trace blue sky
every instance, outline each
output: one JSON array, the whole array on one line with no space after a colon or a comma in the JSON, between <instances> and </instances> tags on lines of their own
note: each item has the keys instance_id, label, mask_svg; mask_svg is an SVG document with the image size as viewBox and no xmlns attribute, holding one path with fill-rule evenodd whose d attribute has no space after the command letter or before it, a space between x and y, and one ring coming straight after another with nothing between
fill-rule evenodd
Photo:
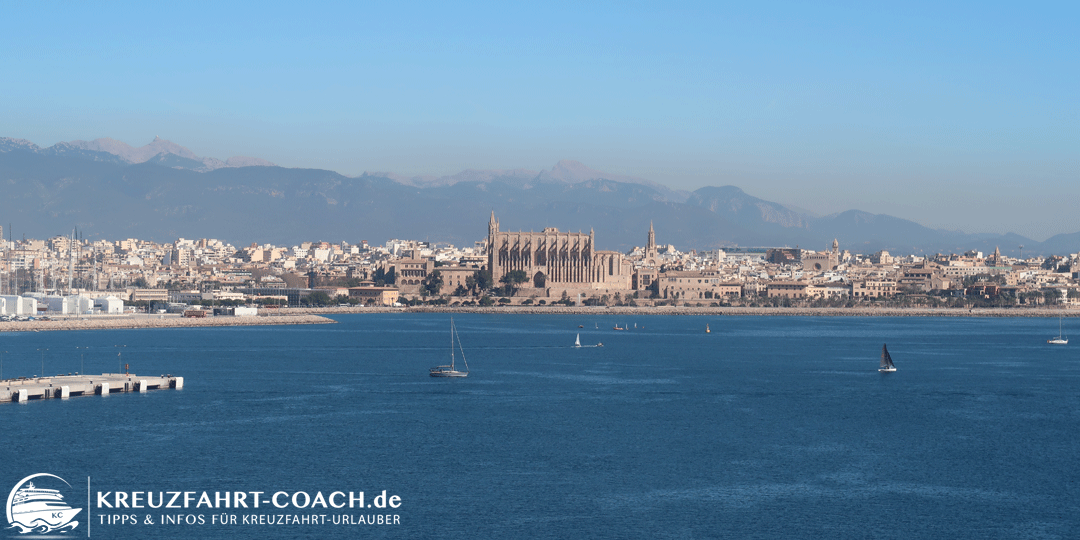
<instances>
[{"instance_id":1,"label":"blue sky","mask_svg":"<svg viewBox=\"0 0 1080 540\"><path fill-rule=\"evenodd\" d=\"M929 226L977 232L1016 232L1041 240L1056 233L1080 231L1075 206L1080 197L1080 3L799 2L619 3L327 3L171 3L6 3L0 23L3 93L0 102L0 136L25 138L45 147L60 141L112 137L140 147L158 135L211 157L258 156L284 166L327 168L347 174L384 170L406 175L443 175L469 168L549 168L560 159L576 159L595 169L646 178L680 189L733 184L756 196L825 214L854 208L912 219Z\"/></svg>"}]
</instances>

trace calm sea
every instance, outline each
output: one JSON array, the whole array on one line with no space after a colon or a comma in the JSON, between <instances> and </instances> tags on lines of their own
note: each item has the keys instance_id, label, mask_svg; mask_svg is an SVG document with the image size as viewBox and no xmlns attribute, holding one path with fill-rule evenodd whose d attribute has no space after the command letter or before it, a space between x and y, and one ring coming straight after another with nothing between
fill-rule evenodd
<instances>
[{"instance_id":1,"label":"calm sea","mask_svg":"<svg viewBox=\"0 0 1080 540\"><path fill-rule=\"evenodd\" d=\"M117 351L136 374L185 376L184 390L0 404L0 497L28 475L47 472L66 479L65 501L84 508L73 536L100 538L352 538L1075 538L1080 532L1080 343L1058 348L1044 343L1058 332L1056 319L1027 319L476 315L454 316L472 374L465 380L432 380L426 370L449 359L449 315L438 314L340 315L337 325L0 334L4 377L50 373L117 371ZM86 510L88 476L93 492L242 491L328 493L335 491L399 495L398 525L211 525L213 514L341 515L343 510L254 509ZM877 372L881 343L887 343L899 371L887 375ZM206 524L160 524L163 514L201 515ZM102 525L102 514L135 515L140 524ZM603 341L603 347L570 348L578 334L584 346Z\"/></svg>"}]
</instances>

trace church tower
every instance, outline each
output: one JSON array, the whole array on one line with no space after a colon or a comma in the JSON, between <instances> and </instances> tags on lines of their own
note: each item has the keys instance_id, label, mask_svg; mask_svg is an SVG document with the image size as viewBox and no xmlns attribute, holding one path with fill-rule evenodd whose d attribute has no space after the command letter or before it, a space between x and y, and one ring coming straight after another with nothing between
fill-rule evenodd
<instances>
[{"instance_id":1,"label":"church tower","mask_svg":"<svg viewBox=\"0 0 1080 540\"><path fill-rule=\"evenodd\" d=\"M494 215L494 211L492 210L489 222L489 234L487 244L488 263L487 268L494 276L495 270L494 264L495 265L497 261L495 257L496 240L499 230L499 224Z\"/></svg>"}]
</instances>

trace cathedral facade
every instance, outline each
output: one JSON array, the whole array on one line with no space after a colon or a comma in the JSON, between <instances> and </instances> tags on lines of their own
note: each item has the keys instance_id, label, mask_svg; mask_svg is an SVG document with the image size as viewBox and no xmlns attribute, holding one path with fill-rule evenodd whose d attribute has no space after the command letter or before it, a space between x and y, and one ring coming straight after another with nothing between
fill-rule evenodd
<instances>
[{"instance_id":1,"label":"cathedral facade","mask_svg":"<svg viewBox=\"0 0 1080 540\"><path fill-rule=\"evenodd\" d=\"M488 265L495 283L500 283L501 279L510 272L519 270L524 272L528 280L523 286L536 290L543 289L549 295L565 291L569 294L594 290L629 290L632 270L630 263L621 252L595 250L595 231L587 233L560 232L557 228L546 228L540 232L504 232L499 230L499 223L492 212L487 243Z\"/></svg>"}]
</instances>

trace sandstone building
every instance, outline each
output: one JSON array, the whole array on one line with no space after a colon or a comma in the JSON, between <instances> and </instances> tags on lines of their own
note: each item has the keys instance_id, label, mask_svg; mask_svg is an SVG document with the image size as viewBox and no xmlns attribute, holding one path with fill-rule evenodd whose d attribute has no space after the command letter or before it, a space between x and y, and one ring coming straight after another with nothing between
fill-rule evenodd
<instances>
[{"instance_id":1,"label":"sandstone building","mask_svg":"<svg viewBox=\"0 0 1080 540\"><path fill-rule=\"evenodd\" d=\"M804 269L811 270L816 272L836 270L840 263L840 255L838 242L835 238L829 251L817 252L809 253L802 256L802 264Z\"/></svg>"},{"instance_id":2,"label":"sandstone building","mask_svg":"<svg viewBox=\"0 0 1080 540\"><path fill-rule=\"evenodd\" d=\"M630 288L633 267L621 252L595 250L595 232L585 233L560 232L557 228L546 228L540 232L504 232L499 230L499 223L492 212L489 227L487 251L489 268L494 282L499 283L509 272L522 270L529 280L522 287L534 289L533 293L548 296L556 296L564 292L571 295L581 292L587 293L604 290L624 291Z\"/></svg>"}]
</instances>

